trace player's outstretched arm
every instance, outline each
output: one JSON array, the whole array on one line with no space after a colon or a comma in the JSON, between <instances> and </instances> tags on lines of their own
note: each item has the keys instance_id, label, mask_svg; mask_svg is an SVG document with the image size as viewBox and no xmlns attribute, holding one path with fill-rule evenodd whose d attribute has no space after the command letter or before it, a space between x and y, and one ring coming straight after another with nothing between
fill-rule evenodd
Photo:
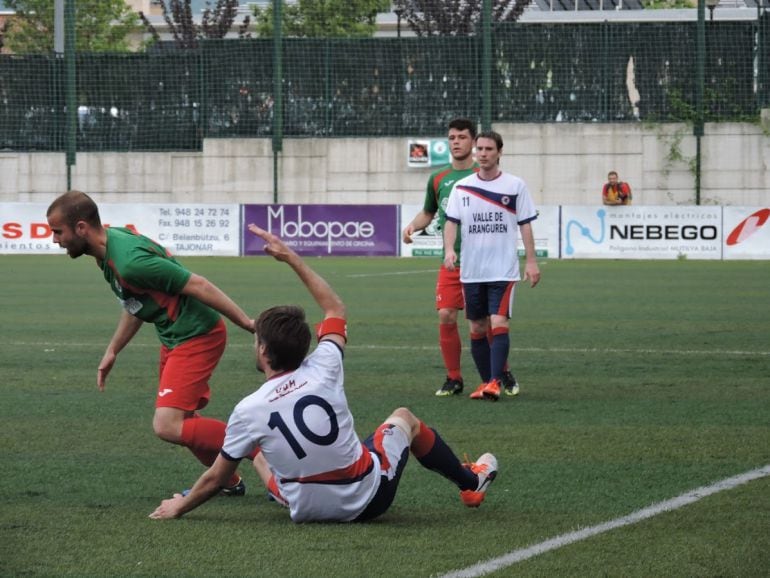
<instances>
[{"instance_id":1,"label":"player's outstretched arm","mask_svg":"<svg viewBox=\"0 0 770 578\"><path fill-rule=\"evenodd\" d=\"M200 477L187 495L176 494L171 498L165 500L148 516L153 519L167 519L178 518L202 504L218 493L227 483L237 469L239 462L225 459L220 453L213 465L205 472Z\"/></svg>"},{"instance_id":2,"label":"player's outstretched arm","mask_svg":"<svg viewBox=\"0 0 770 578\"><path fill-rule=\"evenodd\" d=\"M317 273L311 269L304 260L278 237L254 224L247 226L251 232L265 241L264 251L279 261L287 263L295 272L307 288L324 313L324 318L333 318L346 319L346 308L341 299L326 281Z\"/></svg>"}]
</instances>

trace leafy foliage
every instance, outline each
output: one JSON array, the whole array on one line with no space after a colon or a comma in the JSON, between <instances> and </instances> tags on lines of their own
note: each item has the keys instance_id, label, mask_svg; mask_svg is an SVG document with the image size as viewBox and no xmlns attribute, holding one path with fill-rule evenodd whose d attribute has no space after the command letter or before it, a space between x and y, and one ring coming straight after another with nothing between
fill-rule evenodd
<instances>
[{"instance_id":1,"label":"leafy foliage","mask_svg":"<svg viewBox=\"0 0 770 578\"><path fill-rule=\"evenodd\" d=\"M117 51L127 51L131 48L126 37L137 28L136 15L122 0L78 0L76 7L76 50L96 52ZM34 53L51 52L54 48L54 0L5 0L5 6L16 13L7 24L2 43L11 51L17 53Z\"/></svg>"},{"instance_id":2,"label":"leafy foliage","mask_svg":"<svg viewBox=\"0 0 770 578\"><path fill-rule=\"evenodd\" d=\"M359 37L371 37L376 29L376 13L388 10L390 3L386 0L301 0L291 5L282 0L282 36L291 37L326 38ZM265 37L273 37L273 6L262 8L257 6L254 9L258 35Z\"/></svg>"},{"instance_id":3,"label":"leafy foliage","mask_svg":"<svg viewBox=\"0 0 770 578\"><path fill-rule=\"evenodd\" d=\"M168 0L168 7L166 0L162 0L161 4L164 18L173 37L175 45L179 48L196 48L200 39L215 39L224 38L231 30L237 16L238 0L217 0L213 8L208 2L203 14L201 24L197 24L194 19L190 0ZM149 21L142 11L138 13L145 27L156 42L161 40L157 30ZM251 19L249 15L245 16L238 29L238 36L242 38L250 36L248 29Z\"/></svg>"},{"instance_id":4,"label":"leafy foliage","mask_svg":"<svg viewBox=\"0 0 770 578\"><path fill-rule=\"evenodd\" d=\"M397 0L394 10L404 18L412 30L419 36L466 36L476 34L482 19L483 3L478 0ZM492 22L516 22L532 0L491 0Z\"/></svg>"}]
</instances>

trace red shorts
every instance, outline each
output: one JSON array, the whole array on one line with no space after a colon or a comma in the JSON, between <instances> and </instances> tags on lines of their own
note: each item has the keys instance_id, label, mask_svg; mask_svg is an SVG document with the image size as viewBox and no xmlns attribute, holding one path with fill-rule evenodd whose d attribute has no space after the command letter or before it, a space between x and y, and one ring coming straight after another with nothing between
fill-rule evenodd
<instances>
[{"instance_id":1,"label":"red shorts","mask_svg":"<svg viewBox=\"0 0 770 578\"><path fill-rule=\"evenodd\" d=\"M208 404L210 396L209 380L225 350L227 336L225 323L221 319L209 333L193 338L171 350L162 344L160 354L159 384L155 407L171 407L189 411L201 409Z\"/></svg>"},{"instance_id":2,"label":"red shorts","mask_svg":"<svg viewBox=\"0 0 770 578\"><path fill-rule=\"evenodd\" d=\"M456 267L454 271L450 271L442 264L438 273L436 288L436 309L454 309L459 310L464 309L465 304L463 294L462 285L460 281L460 268Z\"/></svg>"}]
</instances>

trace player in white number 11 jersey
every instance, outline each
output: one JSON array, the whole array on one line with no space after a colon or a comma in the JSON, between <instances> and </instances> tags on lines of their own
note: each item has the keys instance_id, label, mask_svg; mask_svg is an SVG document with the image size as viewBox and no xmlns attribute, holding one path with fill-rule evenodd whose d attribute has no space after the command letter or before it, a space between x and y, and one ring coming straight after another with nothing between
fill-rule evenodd
<instances>
[{"instance_id":1,"label":"player in white number 11 jersey","mask_svg":"<svg viewBox=\"0 0 770 578\"><path fill-rule=\"evenodd\" d=\"M312 334L302 309L295 306L279 306L264 311L256 321L256 353L258 369L264 372L267 380L258 390L241 401L231 414L222 451L212 466L199 479L186 496L178 494L162 503L149 517L157 519L180 517L215 495L236 469L240 461L261 449L253 465L272 496L287 507L294 522L329 521L365 521L383 514L392 502L410 451L422 465L443 475L459 488L462 502L469 507L479 507L497 473L497 461L491 453L483 454L475 463L463 464L435 431L427 426L406 408L397 408L371 436L362 442L356 434L344 391L343 354L347 338L345 306L331 287L276 236L254 225L249 225L250 231L265 241L265 252L291 266L325 314L317 330L318 346L308 355Z\"/></svg>"},{"instance_id":2,"label":"player in white number 11 jersey","mask_svg":"<svg viewBox=\"0 0 770 578\"><path fill-rule=\"evenodd\" d=\"M454 268L458 258L454 247L457 233L462 232L460 280L463 288L471 337L471 353L483 383L469 396L473 399L499 400L503 387L507 395L517 395L519 386L507 384L504 376L510 345L509 329L515 286L521 278L517 245L520 230L526 258L524 274L534 288L540 280L540 272L537 263L532 223L538 216L528 188L523 180L501 170L499 166L503 145L502 137L493 131L479 133L476 139L476 153L480 171L457 182L449 197L444 231L445 267L450 271ZM491 329L491 344L487 336Z\"/></svg>"}]
</instances>

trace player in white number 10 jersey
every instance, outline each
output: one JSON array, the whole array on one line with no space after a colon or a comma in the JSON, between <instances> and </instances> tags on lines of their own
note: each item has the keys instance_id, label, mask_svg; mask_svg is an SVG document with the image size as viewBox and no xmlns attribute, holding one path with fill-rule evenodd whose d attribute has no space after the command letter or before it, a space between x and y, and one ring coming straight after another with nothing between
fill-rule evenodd
<instances>
[{"instance_id":1,"label":"player in white number 10 jersey","mask_svg":"<svg viewBox=\"0 0 770 578\"><path fill-rule=\"evenodd\" d=\"M329 521L365 521L384 514L393 500L410 451L422 465L443 475L459 488L462 502L468 507L479 507L497 473L497 461L491 453L483 454L475 463L463 464L435 431L427 426L406 408L397 408L371 436L362 442L358 438L344 392L343 353L347 338L345 306L331 287L276 236L254 225L249 225L250 231L265 241L265 252L290 265L324 312L324 319L317 329L318 347L309 355L311 332L302 309L295 306L274 307L263 312L256 322L256 365L268 379L259 389L238 404L230 417L222 450L215 462L199 479L186 496L178 494L162 503L149 517L157 519L178 518L214 496L242 460L262 448L254 460L254 466L272 496L287 507L294 522Z\"/></svg>"}]
</instances>

